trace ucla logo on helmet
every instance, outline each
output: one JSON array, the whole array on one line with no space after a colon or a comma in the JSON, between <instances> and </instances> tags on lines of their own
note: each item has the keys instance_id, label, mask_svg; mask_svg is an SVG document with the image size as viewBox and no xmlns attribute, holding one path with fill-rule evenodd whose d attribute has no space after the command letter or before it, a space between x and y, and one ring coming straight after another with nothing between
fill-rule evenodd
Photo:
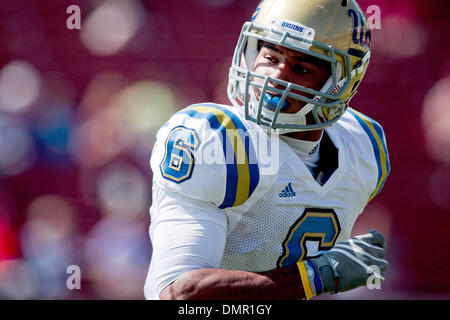
<instances>
[{"instance_id":1,"label":"ucla logo on helmet","mask_svg":"<svg viewBox=\"0 0 450 320\"><path fill-rule=\"evenodd\" d=\"M358 44L368 49L370 49L371 43L371 32L369 28L365 26L365 20L362 14L358 14L355 10L349 8L348 12L348 16L353 18L354 28L353 26L352 40L354 44Z\"/></svg>"}]
</instances>

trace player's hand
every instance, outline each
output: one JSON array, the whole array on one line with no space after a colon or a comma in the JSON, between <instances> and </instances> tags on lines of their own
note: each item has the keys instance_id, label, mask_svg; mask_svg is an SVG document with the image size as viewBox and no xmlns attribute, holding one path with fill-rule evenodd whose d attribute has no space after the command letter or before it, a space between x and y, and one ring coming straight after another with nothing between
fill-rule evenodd
<instances>
[{"instance_id":1,"label":"player's hand","mask_svg":"<svg viewBox=\"0 0 450 320\"><path fill-rule=\"evenodd\" d=\"M314 281L310 281L311 286L314 286L315 294L344 292L367 284L368 277L375 276L380 281L384 281L384 273L387 269L388 263L384 258L386 249L384 236L372 229L368 234L357 236L349 240L337 243L332 249L320 252L318 256L305 261L305 266L314 271Z\"/></svg>"}]
</instances>

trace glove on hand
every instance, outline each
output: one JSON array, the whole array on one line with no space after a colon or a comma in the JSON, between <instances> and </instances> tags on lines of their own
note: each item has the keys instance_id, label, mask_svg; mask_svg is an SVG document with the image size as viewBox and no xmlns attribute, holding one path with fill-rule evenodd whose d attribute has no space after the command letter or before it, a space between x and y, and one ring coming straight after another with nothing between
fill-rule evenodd
<instances>
[{"instance_id":1,"label":"glove on hand","mask_svg":"<svg viewBox=\"0 0 450 320\"><path fill-rule=\"evenodd\" d=\"M325 293L333 293L344 292L367 284L368 277L374 276L381 281L384 281L384 274L389 263L384 259L385 255L385 240L382 234L373 230L367 234L354 237L349 240L337 243L332 249L325 251L319 252L318 256L309 259L305 261L299 262L304 264L306 272L308 276L310 287L310 293L306 295L308 299L313 296Z\"/></svg>"}]
</instances>

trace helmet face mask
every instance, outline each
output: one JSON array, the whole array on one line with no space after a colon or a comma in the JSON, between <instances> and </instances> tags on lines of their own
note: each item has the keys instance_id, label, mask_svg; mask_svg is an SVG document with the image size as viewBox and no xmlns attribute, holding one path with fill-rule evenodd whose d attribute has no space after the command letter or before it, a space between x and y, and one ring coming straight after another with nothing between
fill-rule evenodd
<instances>
[{"instance_id":1,"label":"helmet face mask","mask_svg":"<svg viewBox=\"0 0 450 320\"><path fill-rule=\"evenodd\" d=\"M370 52L368 47L364 50L352 50L362 52L360 61L350 54L349 46L336 45L335 46L315 40L325 37L320 32L319 28L315 28L302 24L300 19L293 19L293 8L303 14L310 8L315 8L313 2L330 5L336 7L336 3L341 1L329 0L266 0L259 5L254 15L263 17L252 22L246 22L243 27L235 50L229 76L228 95L233 105L244 107L246 119L254 122L266 129L275 129L276 133L282 134L291 132L315 130L326 128L338 121L346 109L350 100L354 95L369 62ZM258 45L261 41L285 48L323 61L330 66L331 75L320 91L269 76L256 73L254 69L255 60L258 54ZM286 98L297 100L304 106L297 112L288 114L280 111L286 106ZM348 28L349 44L353 33L353 28ZM352 26L353 19L348 16L347 24ZM291 13L285 15L288 19L282 19L285 11ZM302 1L309 4L302 9ZM276 87L268 85L275 83Z\"/></svg>"}]
</instances>

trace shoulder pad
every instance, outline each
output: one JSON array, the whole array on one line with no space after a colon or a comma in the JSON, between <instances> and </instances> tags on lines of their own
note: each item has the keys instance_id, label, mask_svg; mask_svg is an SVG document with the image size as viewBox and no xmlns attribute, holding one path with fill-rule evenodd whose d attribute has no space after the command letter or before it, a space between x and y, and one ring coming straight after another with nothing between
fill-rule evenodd
<instances>
[{"instance_id":1,"label":"shoulder pad","mask_svg":"<svg viewBox=\"0 0 450 320\"><path fill-rule=\"evenodd\" d=\"M242 205L250 197L257 187L260 175L257 162L248 159L256 159L254 149L245 124L236 113L231 111L230 107L214 104L196 104L178 112L158 131L156 144L151 159L151 166L155 181L167 189L176 192L201 200L213 203L221 209Z\"/></svg>"},{"instance_id":2,"label":"shoulder pad","mask_svg":"<svg viewBox=\"0 0 450 320\"><path fill-rule=\"evenodd\" d=\"M370 196L369 201L371 200L381 191L390 172L390 167L389 156L387 147L386 138L383 129L379 123L367 116L349 107L348 112L358 122L364 133L369 139L371 144L378 174L377 180L375 188Z\"/></svg>"}]
</instances>

